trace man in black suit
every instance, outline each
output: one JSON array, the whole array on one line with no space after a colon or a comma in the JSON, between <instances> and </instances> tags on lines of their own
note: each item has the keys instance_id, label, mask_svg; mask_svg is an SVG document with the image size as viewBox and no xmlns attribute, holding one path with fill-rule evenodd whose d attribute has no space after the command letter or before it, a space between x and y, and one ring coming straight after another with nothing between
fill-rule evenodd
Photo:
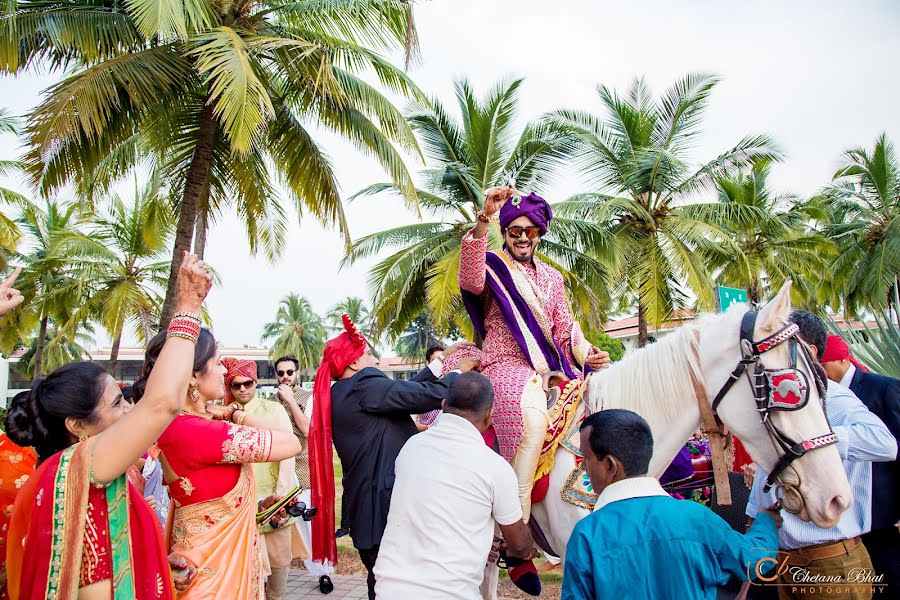
<instances>
[{"instance_id":1,"label":"man in black suit","mask_svg":"<svg viewBox=\"0 0 900 600\"><path fill-rule=\"evenodd\" d=\"M344 314L345 333L326 343L322 364L317 373L313 396L313 419L310 431L310 459L313 501L325 523L334 523L334 489L331 446L336 448L343 469L342 527L349 526L350 536L368 572L369 599L375 599L373 570L387 520L394 481L395 461L405 443L418 431L411 415L438 409L457 373L452 372L439 379L443 358L438 359L408 381L391 379L378 369L378 359L371 354L364 339ZM313 560L335 560L334 530L329 530L327 538L319 536L313 528ZM468 371L479 367L477 359L462 359L457 366L459 371ZM459 343L447 349L447 356L470 343Z\"/></svg>"},{"instance_id":2,"label":"man in black suit","mask_svg":"<svg viewBox=\"0 0 900 600\"><path fill-rule=\"evenodd\" d=\"M900 518L900 463L896 461L873 463L872 488L872 524L870 532L861 537L870 554L876 573L883 573L889 590L896 592L900 583L900 532L896 526ZM869 410L882 420L896 439L900 440L900 380L875 373L865 371L855 365L847 345L841 337L833 335L828 337L821 363L829 379L847 387L856 394Z\"/></svg>"}]
</instances>

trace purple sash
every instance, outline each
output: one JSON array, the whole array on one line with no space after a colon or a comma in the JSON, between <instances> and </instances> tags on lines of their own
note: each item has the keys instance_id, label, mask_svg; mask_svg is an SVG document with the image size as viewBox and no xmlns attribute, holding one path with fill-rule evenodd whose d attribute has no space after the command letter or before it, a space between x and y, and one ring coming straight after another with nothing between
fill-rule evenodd
<instances>
[{"instance_id":1,"label":"purple sash","mask_svg":"<svg viewBox=\"0 0 900 600\"><path fill-rule=\"evenodd\" d=\"M544 310L543 306L530 306L514 281L507 258L496 252L487 252L486 257L486 285L492 292L505 323L531 366L539 373L554 371L563 372L570 379L580 378L581 374L574 369L553 337L551 332L543 330L534 314L534 310ZM465 307L473 323L479 343L485 339L485 306L481 296L462 290L462 296Z\"/></svg>"}]
</instances>

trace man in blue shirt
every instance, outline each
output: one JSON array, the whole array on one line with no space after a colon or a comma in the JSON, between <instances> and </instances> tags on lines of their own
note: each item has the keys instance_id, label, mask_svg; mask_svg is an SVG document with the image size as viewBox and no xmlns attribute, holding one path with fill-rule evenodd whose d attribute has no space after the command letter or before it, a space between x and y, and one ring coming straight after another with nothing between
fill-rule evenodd
<instances>
[{"instance_id":1,"label":"man in blue shirt","mask_svg":"<svg viewBox=\"0 0 900 600\"><path fill-rule=\"evenodd\" d=\"M703 505L670 498L656 479L646 475L654 446L650 427L644 419L629 410L611 409L595 413L586 419L581 428L581 448L584 454L584 466L599 497L594 512L577 523L567 547L561 600L684 598L714 600L718 588L734 578L745 578L763 557L774 558L778 547L777 529L782 521L776 506L758 514L755 523L746 534L737 533L721 518Z\"/></svg>"}]
</instances>

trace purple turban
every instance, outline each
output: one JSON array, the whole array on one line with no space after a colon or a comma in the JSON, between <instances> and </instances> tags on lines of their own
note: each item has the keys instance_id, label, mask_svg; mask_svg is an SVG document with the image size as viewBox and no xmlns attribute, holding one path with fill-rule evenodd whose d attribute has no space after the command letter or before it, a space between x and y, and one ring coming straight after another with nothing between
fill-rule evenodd
<instances>
[{"instance_id":1,"label":"purple turban","mask_svg":"<svg viewBox=\"0 0 900 600\"><path fill-rule=\"evenodd\" d=\"M527 217L539 228L541 236L545 235L549 224L553 217L553 212L548 202L534 193L520 197L515 196L503 204L499 212L499 221L502 228L506 229L511 222L523 216Z\"/></svg>"}]
</instances>

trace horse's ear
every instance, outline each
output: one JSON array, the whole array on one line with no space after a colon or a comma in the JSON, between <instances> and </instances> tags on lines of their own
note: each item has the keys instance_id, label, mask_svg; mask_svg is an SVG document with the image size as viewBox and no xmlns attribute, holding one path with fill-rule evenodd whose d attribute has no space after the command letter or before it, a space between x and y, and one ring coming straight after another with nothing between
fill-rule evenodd
<instances>
[{"instance_id":1,"label":"horse's ear","mask_svg":"<svg viewBox=\"0 0 900 600\"><path fill-rule=\"evenodd\" d=\"M780 329L788 322L792 309L791 298L790 296L791 280L787 280L774 298L761 308L757 320L757 326L758 334L768 335Z\"/></svg>"}]
</instances>

